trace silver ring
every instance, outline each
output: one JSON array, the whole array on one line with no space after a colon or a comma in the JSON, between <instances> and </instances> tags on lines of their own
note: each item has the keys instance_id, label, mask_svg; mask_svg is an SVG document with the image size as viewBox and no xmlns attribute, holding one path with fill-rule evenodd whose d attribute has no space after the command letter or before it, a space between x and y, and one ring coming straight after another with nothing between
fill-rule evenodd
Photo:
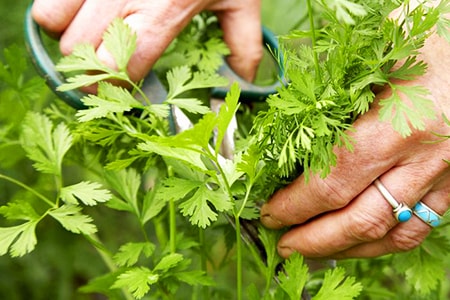
<instances>
[{"instance_id":1,"label":"silver ring","mask_svg":"<svg viewBox=\"0 0 450 300\"><path fill-rule=\"evenodd\" d=\"M382 183L381 183L379 179L374 180L374 185L390 205L392 206L394 215L399 222L405 222L411 219L413 213L411 209L403 203L399 203L391 194Z\"/></svg>"},{"instance_id":2,"label":"silver ring","mask_svg":"<svg viewBox=\"0 0 450 300\"><path fill-rule=\"evenodd\" d=\"M440 215L421 201L419 201L413 208L413 213L424 222L429 225L429 226L434 227L438 226L441 222L441 220L442 216Z\"/></svg>"}]
</instances>

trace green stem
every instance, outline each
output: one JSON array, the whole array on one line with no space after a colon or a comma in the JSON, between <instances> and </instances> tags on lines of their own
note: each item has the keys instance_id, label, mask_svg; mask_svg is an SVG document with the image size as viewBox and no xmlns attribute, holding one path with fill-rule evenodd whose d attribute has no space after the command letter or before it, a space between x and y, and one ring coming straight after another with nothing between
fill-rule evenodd
<instances>
[{"instance_id":1,"label":"green stem","mask_svg":"<svg viewBox=\"0 0 450 300\"><path fill-rule=\"evenodd\" d=\"M112 255L106 248L98 238L96 235L92 234L93 235L84 235L84 236L88 241L96 250L102 259L105 264L111 272L113 272L117 271L117 267L116 266L111 258ZM132 300L134 299L132 295L124 288L121 289L121 290L124 296L127 300Z\"/></svg>"},{"instance_id":2,"label":"green stem","mask_svg":"<svg viewBox=\"0 0 450 300\"><path fill-rule=\"evenodd\" d=\"M206 275L207 269L207 262L208 260L206 252L205 241L205 230L200 228L199 231L199 241L202 248L201 251L201 270L205 272ZM208 290L207 286L200 286L202 293L202 299L208 299Z\"/></svg>"},{"instance_id":3,"label":"green stem","mask_svg":"<svg viewBox=\"0 0 450 300\"><path fill-rule=\"evenodd\" d=\"M176 211L175 202L172 198L169 201L169 244L171 254L176 252ZM169 177L174 175L174 172L171 166L168 166L168 173Z\"/></svg>"},{"instance_id":4,"label":"green stem","mask_svg":"<svg viewBox=\"0 0 450 300\"><path fill-rule=\"evenodd\" d=\"M0 173L0 179L3 179L12 183L28 191L33 194L37 197L42 200L46 203L51 207L55 207L55 204L46 197L27 185L13 178L6 175Z\"/></svg>"},{"instance_id":5,"label":"green stem","mask_svg":"<svg viewBox=\"0 0 450 300\"><path fill-rule=\"evenodd\" d=\"M170 252L175 254L176 250L176 214L175 201L172 199L170 199L169 204L169 234Z\"/></svg>"},{"instance_id":6,"label":"green stem","mask_svg":"<svg viewBox=\"0 0 450 300\"><path fill-rule=\"evenodd\" d=\"M237 298L238 300L242 300L243 295L242 278L243 267L242 264L242 254L243 256L242 249L241 227L241 226L239 217L235 217L235 221L236 241L236 254L237 258L236 265L236 282Z\"/></svg>"},{"instance_id":7,"label":"green stem","mask_svg":"<svg viewBox=\"0 0 450 300\"><path fill-rule=\"evenodd\" d=\"M315 29L314 14L312 6L311 0L307 0L308 13L310 26L312 43L312 47L314 58L315 70L316 74L316 78L320 79L321 78L321 74L319 66L319 61L316 49L316 38Z\"/></svg>"}]
</instances>

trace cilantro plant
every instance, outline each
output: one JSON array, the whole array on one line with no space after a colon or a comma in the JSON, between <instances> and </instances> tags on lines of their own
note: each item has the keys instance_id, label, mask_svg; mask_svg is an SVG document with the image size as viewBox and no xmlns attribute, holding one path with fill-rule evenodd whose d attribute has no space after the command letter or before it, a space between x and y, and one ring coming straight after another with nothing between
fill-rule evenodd
<instances>
[{"instance_id":1,"label":"cilantro plant","mask_svg":"<svg viewBox=\"0 0 450 300\"><path fill-rule=\"evenodd\" d=\"M165 84L169 93L161 104L145 93L145 82L132 83L125 68L136 46L136 36L121 20L114 20L104 37L104 42L116 61L117 69L108 68L98 60L92 47L82 44L57 64L58 71L67 74L67 83L60 87L61 92L97 83L99 93L81 98L86 108L75 112L60 105L46 106L45 101L36 101L42 85L41 79L24 80L25 63L14 49L5 51L6 63L0 64L0 77L5 83L0 101L2 105L18 97L25 108L21 117L14 121L0 119L0 148L18 147L32 164L37 182L32 183L0 168L0 180L18 191L0 210L7 223L0 228L0 254L20 258L34 250L38 242L36 231L49 219L55 220L64 229L84 238L98 253L106 268L79 290L85 293L101 293L112 299L185 299L187 294L193 299L302 299L409 298L412 293L425 297L438 297L445 289L445 265L441 260L449 254L448 220L418 248L406 254L397 254L371 260L350 260L333 267L310 271L307 261L297 253L283 262L275 251L280 232L259 228L258 235L265 253L262 257L256 244L243 245L241 225L258 218L258 202L302 171L327 173L334 162L333 145L352 146L345 132L356 118L367 111L374 97L372 87L389 84L395 93L382 103L381 120L391 120L394 127L404 136L410 134L411 126L420 130L423 126L422 117L434 117L424 89L418 86L407 90L393 83L392 79L409 80L424 73L427 65L417 60L417 52L436 24L438 32L448 38L448 21L443 15L449 12L449 1L443 1L436 8L428 7L426 1L413 10L408 4L395 1L307 1L309 29L293 31L280 39L284 42L282 64L289 82L256 111L239 104L240 89L236 83L232 85L223 105L217 113L210 110L207 89L229 83L215 73L228 52L223 42L215 18L207 14L198 15L169 48L154 70ZM233 160L220 157L220 146L234 114L254 121L253 130L240 129L237 149ZM194 125L184 132L174 134L169 118L173 107L184 110ZM403 16L396 21L388 17L392 10L400 6ZM404 106L399 99L399 92L409 96L412 106ZM110 80L126 82L130 89L110 84ZM102 222L107 214L114 216Z\"/></svg>"}]
</instances>

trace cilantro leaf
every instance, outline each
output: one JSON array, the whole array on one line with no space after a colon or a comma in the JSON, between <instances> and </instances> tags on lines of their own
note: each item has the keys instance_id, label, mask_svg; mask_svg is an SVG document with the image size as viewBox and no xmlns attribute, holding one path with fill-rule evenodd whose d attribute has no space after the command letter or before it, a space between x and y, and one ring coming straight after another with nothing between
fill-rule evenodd
<instances>
[{"instance_id":1,"label":"cilantro leaf","mask_svg":"<svg viewBox=\"0 0 450 300\"><path fill-rule=\"evenodd\" d=\"M95 119L105 117L112 113L119 113L128 112L135 108L143 108L143 105L132 96L129 91L121 87L115 86L106 82L99 82L98 89L98 95L89 95L82 98L81 100L84 105L88 107L88 109L79 110L76 115L80 122L86 122Z\"/></svg>"},{"instance_id":2,"label":"cilantro leaf","mask_svg":"<svg viewBox=\"0 0 450 300\"><path fill-rule=\"evenodd\" d=\"M193 195L188 199L182 202L179 206L183 215L188 216L191 223L200 227L205 228L210 225L212 221L216 221L218 215L216 211L220 211L222 212L230 210L233 206L228 196L228 194L221 189L215 190L211 189L205 184L199 186Z\"/></svg>"},{"instance_id":3,"label":"cilantro leaf","mask_svg":"<svg viewBox=\"0 0 450 300\"><path fill-rule=\"evenodd\" d=\"M346 300L355 299L360 293L362 289L362 285L360 283L356 282L354 277L345 277L345 268L338 267L326 271L322 286L319 291L311 300L320 300L335 299Z\"/></svg>"},{"instance_id":4,"label":"cilantro leaf","mask_svg":"<svg viewBox=\"0 0 450 300\"><path fill-rule=\"evenodd\" d=\"M154 271L160 271L164 273L168 271L170 269L174 267L184 260L184 258L182 254L176 253L172 253L163 257L154 268Z\"/></svg>"},{"instance_id":5,"label":"cilantro leaf","mask_svg":"<svg viewBox=\"0 0 450 300\"><path fill-rule=\"evenodd\" d=\"M450 242L447 236L440 229L432 232L431 233L420 246L413 250L405 253L395 254L393 258L394 270L405 275L408 282L413 286L415 291L424 296L429 295L431 291L436 289L438 287L438 283L445 279L446 276L444 266L442 262L448 258L450 250Z\"/></svg>"},{"instance_id":6,"label":"cilantro leaf","mask_svg":"<svg viewBox=\"0 0 450 300\"><path fill-rule=\"evenodd\" d=\"M29 112L26 116L23 127L21 142L29 158L34 161L34 165L36 169L42 172L51 174L61 176L61 171L62 161L66 153L72 145L73 139L67 127L62 123L55 128L49 118L39 113Z\"/></svg>"},{"instance_id":7,"label":"cilantro leaf","mask_svg":"<svg viewBox=\"0 0 450 300\"><path fill-rule=\"evenodd\" d=\"M348 24L355 24L355 20L352 16L360 17L365 16L367 12L364 6L358 3L352 1L346 0L321 0L326 3L325 6L335 12L336 16L338 20Z\"/></svg>"},{"instance_id":8,"label":"cilantro leaf","mask_svg":"<svg viewBox=\"0 0 450 300\"><path fill-rule=\"evenodd\" d=\"M90 216L84 215L80 213L82 209L81 207L72 205L64 205L60 207L49 211L49 215L56 219L65 229L71 232L78 234L83 234L88 235L97 232L96 225L92 224L93 220Z\"/></svg>"},{"instance_id":9,"label":"cilantro leaf","mask_svg":"<svg viewBox=\"0 0 450 300\"><path fill-rule=\"evenodd\" d=\"M93 206L100 202L108 202L111 198L111 193L105 189L101 189L101 185L99 183L84 181L80 182L80 183L68 186L62 188L60 194L61 199L68 204L78 204L78 201L80 201L86 205Z\"/></svg>"},{"instance_id":10,"label":"cilantro leaf","mask_svg":"<svg viewBox=\"0 0 450 300\"><path fill-rule=\"evenodd\" d=\"M308 268L306 264L304 264L303 257L297 252L292 255L289 258L283 265L284 267L284 272L282 271L278 272L278 277L280 281L280 287L288 294L290 299L302 299L302 292L308 278Z\"/></svg>"},{"instance_id":11,"label":"cilantro leaf","mask_svg":"<svg viewBox=\"0 0 450 300\"><path fill-rule=\"evenodd\" d=\"M435 113L433 104L430 99L425 98L430 92L421 86L404 86L391 84L392 90L391 96L381 100L379 103L381 107L379 114L381 120L392 122L393 128L397 131L404 137L409 136L412 132L411 127L420 130L424 130L425 126L424 119L431 119L435 118ZM405 95L411 101L411 107L400 97L400 93Z\"/></svg>"},{"instance_id":12,"label":"cilantro leaf","mask_svg":"<svg viewBox=\"0 0 450 300\"><path fill-rule=\"evenodd\" d=\"M139 256L143 253L147 257L151 256L155 249L155 245L149 242L135 243L130 242L121 246L118 252L114 255L113 259L116 265L120 267L120 266L124 266L129 267L137 263Z\"/></svg>"},{"instance_id":13,"label":"cilantro leaf","mask_svg":"<svg viewBox=\"0 0 450 300\"><path fill-rule=\"evenodd\" d=\"M203 271L201 270L193 270L189 271L186 271L176 272L172 275L174 276L179 280L183 282L193 286L193 285L212 286L216 284L216 282Z\"/></svg>"},{"instance_id":14,"label":"cilantro leaf","mask_svg":"<svg viewBox=\"0 0 450 300\"><path fill-rule=\"evenodd\" d=\"M227 131L233 118L234 118L239 106L240 89L238 83L233 83L230 88L230 89L225 98L225 102L221 105L218 113L217 126L217 134L215 142L215 149L216 153L219 153L222 142Z\"/></svg>"},{"instance_id":15,"label":"cilantro leaf","mask_svg":"<svg viewBox=\"0 0 450 300\"><path fill-rule=\"evenodd\" d=\"M10 227L0 228L0 255L3 255L7 253L9 248L12 257L19 257L24 255L32 251L37 243L35 232L36 226L39 220L33 220L22 224Z\"/></svg>"},{"instance_id":16,"label":"cilantro leaf","mask_svg":"<svg viewBox=\"0 0 450 300\"><path fill-rule=\"evenodd\" d=\"M6 205L0 207L0 214L4 216L7 220L22 220L29 221L36 220L40 217L30 203L26 200L19 200L14 202L10 202Z\"/></svg>"},{"instance_id":17,"label":"cilantro leaf","mask_svg":"<svg viewBox=\"0 0 450 300\"><path fill-rule=\"evenodd\" d=\"M131 28L125 23L123 19L117 18L112 21L112 22L105 33L103 37L104 43L107 50L111 53L114 58L116 64L119 71L126 72L127 65L130 59L136 48L137 44L137 37L135 33L133 33Z\"/></svg>"},{"instance_id":18,"label":"cilantro leaf","mask_svg":"<svg viewBox=\"0 0 450 300\"><path fill-rule=\"evenodd\" d=\"M126 288L130 292L131 292L136 299L140 299L144 297L150 290L150 286L158 282L159 276L153 272L149 269L144 267L136 267L124 272L117 277L117 279L111 287L112 288Z\"/></svg>"},{"instance_id":19,"label":"cilantro leaf","mask_svg":"<svg viewBox=\"0 0 450 300\"><path fill-rule=\"evenodd\" d=\"M450 41L450 17L449 19L448 15L450 12L450 2L448 1L441 1L438 6L437 8L440 12L439 18L437 22L437 33L441 36L445 38L449 43Z\"/></svg>"},{"instance_id":20,"label":"cilantro leaf","mask_svg":"<svg viewBox=\"0 0 450 300\"><path fill-rule=\"evenodd\" d=\"M203 88L207 88L220 86L224 86L228 83L226 79L216 74L212 74L204 72L192 72L188 66L182 66L180 67L176 67L167 73L167 79L169 87L167 98L169 101L174 98L187 91L195 89Z\"/></svg>"},{"instance_id":21,"label":"cilantro leaf","mask_svg":"<svg viewBox=\"0 0 450 300\"><path fill-rule=\"evenodd\" d=\"M125 170L117 171L106 171L105 176L107 181L115 190L130 206L135 214L139 217L140 211L138 201L138 194L141 184L141 177L139 173L134 169L130 168Z\"/></svg>"},{"instance_id":22,"label":"cilantro leaf","mask_svg":"<svg viewBox=\"0 0 450 300\"><path fill-rule=\"evenodd\" d=\"M172 104L182 109L192 113L205 114L209 112L210 112L210 108L206 106L202 104L202 103L199 99L193 98L175 98L173 99L169 99L165 102Z\"/></svg>"},{"instance_id":23,"label":"cilantro leaf","mask_svg":"<svg viewBox=\"0 0 450 300\"><path fill-rule=\"evenodd\" d=\"M113 70L105 66L98 58L95 50L92 45L86 44L78 44L74 49L70 55L62 57L56 66L56 70L60 72L75 72L96 71L100 71L104 73L108 73L113 72Z\"/></svg>"}]
</instances>

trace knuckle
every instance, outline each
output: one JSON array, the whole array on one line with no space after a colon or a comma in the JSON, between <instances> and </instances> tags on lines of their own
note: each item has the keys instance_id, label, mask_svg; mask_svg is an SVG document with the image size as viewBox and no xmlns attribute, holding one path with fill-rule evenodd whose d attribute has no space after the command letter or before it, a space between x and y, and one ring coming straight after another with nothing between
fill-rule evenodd
<instances>
[{"instance_id":1,"label":"knuckle","mask_svg":"<svg viewBox=\"0 0 450 300\"><path fill-rule=\"evenodd\" d=\"M315 181L315 183L311 182L312 185L314 185L311 190L314 192L314 198L320 200L327 209L335 209L343 207L347 205L352 198L347 192L346 189L336 188L341 186L338 181L334 180L331 176L324 180Z\"/></svg>"},{"instance_id":2,"label":"knuckle","mask_svg":"<svg viewBox=\"0 0 450 300\"><path fill-rule=\"evenodd\" d=\"M64 29L64 17L60 13L56 12L49 8L45 6L39 5L33 5L32 7L31 14L36 23L44 29L50 32L62 32Z\"/></svg>"},{"instance_id":3,"label":"knuckle","mask_svg":"<svg viewBox=\"0 0 450 300\"><path fill-rule=\"evenodd\" d=\"M415 230L413 231L408 231L407 233L401 234L393 234L390 238L390 243L392 248L394 252L404 252L412 250L419 246L423 241L427 233Z\"/></svg>"},{"instance_id":4,"label":"knuckle","mask_svg":"<svg viewBox=\"0 0 450 300\"><path fill-rule=\"evenodd\" d=\"M351 237L359 241L367 242L379 240L383 238L388 232L391 228L391 224L384 218L372 215L368 212L361 212L349 215L350 220L348 221L349 226L347 231Z\"/></svg>"}]
</instances>

